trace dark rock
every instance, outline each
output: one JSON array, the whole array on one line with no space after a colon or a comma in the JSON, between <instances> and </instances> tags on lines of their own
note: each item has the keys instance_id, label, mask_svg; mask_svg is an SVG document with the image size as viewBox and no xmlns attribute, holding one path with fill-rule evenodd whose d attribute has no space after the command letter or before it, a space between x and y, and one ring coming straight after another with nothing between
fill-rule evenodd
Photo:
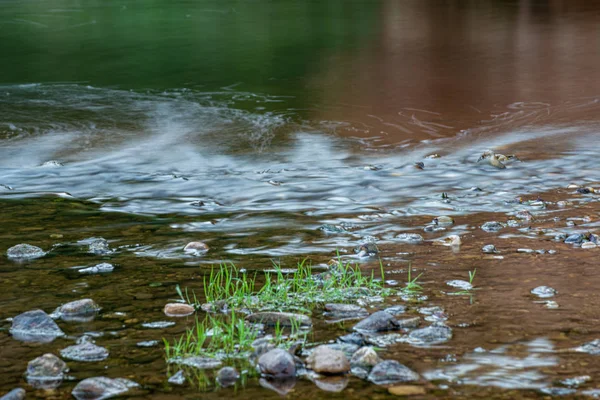
<instances>
[{"instance_id":1,"label":"dark rock","mask_svg":"<svg viewBox=\"0 0 600 400\"><path fill-rule=\"evenodd\" d=\"M66 363L59 358L52 354L48 353L29 362L27 367L26 376L28 383L36 389L53 389L57 387L61 384L64 377L64 373L68 371Z\"/></svg>"},{"instance_id":2,"label":"dark rock","mask_svg":"<svg viewBox=\"0 0 600 400\"><path fill-rule=\"evenodd\" d=\"M352 344L359 346L359 347L364 346L365 342L365 340L364 335L358 332L355 332L339 337L338 340L340 342Z\"/></svg>"},{"instance_id":3,"label":"dark rock","mask_svg":"<svg viewBox=\"0 0 600 400\"><path fill-rule=\"evenodd\" d=\"M481 229L487 232L496 232L504 228L504 224L501 223L496 221L491 221L484 223L481 227Z\"/></svg>"},{"instance_id":4,"label":"dark rock","mask_svg":"<svg viewBox=\"0 0 600 400\"><path fill-rule=\"evenodd\" d=\"M377 354L373 348L369 346L365 346L356 351L352 356L350 360L350 364L352 368L358 367L364 369L369 370L382 361Z\"/></svg>"},{"instance_id":5,"label":"dark rock","mask_svg":"<svg viewBox=\"0 0 600 400\"><path fill-rule=\"evenodd\" d=\"M8 249L7 254L8 259L22 260L28 260L42 257L47 254L39 247L27 244L19 244Z\"/></svg>"},{"instance_id":6,"label":"dark rock","mask_svg":"<svg viewBox=\"0 0 600 400\"><path fill-rule=\"evenodd\" d=\"M296 367L294 357L283 349L276 348L260 356L258 363L259 369L262 375L273 378L283 378L294 377L296 372Z\"/></svg>"},{"instance_id":7,"label":"dark rock","mask_svg":"<svg viewBox=\"0 0 600 400\"><path fill-rule=\"evenodd\" d=\"M72 360L76 361L87 362L94 362L101 361L105 359L110 355L107 349L96 345L90 342L86 342L76 345L70 346L60 351L62 357Z\"/></svg>"},{"instance_id":8,"label":"dark rock","mask_svg":"<svg viewBox=\"0 0 600 400\"><path fill-rule=\"evenodd\" d=\"M220 386L227 387L235 385L236 381L239 379L240 375L236 369L231 367L224 367L218 371L216 379Z\"/></svg>"},{"instance_id":9,"label":"dark rock","mask_svg":"<svg viewBox=\"0 0 600 400\"><path fill-rule=\"evenodd\" d=\"M10 331L15 339L23 341L29 341L47 343L53 341L56 337L65 336L63 332L47 313L39 309L26 312L14 317Z\"/></svg>"},{"instance_id":10,"label":"dark rock","mask_svg":"<svg viewBox=\"0 0 600 400\"><path fill-rule=\"evenodd\" d=\"M24 389L20 388L15 388L1 397L0 396L0 400L21 400L25 399L26 393Z\"/></svg>"},{"instance_id":11,"label":"dark rock","mask_svg":"<svg viewBox=\"0 0 600 400\"><path fill-rule=\"evenodd\" d=\"M449 327L445 326L431 326L413 331L409 335L409 342L412 344L421 345L425 345L436 344L448 341L452 338L452 331Z\"/></svg>"},{"instance_id":12,"label":"dark rock","mask_svg":"<svg viewBox=\"0 0 600 400\"><path fill-rule=\"evenodd\" d=\"M258 312L247 316L246 320L253 323L262 323L268 326L275 326L278 324L282 327L289 327L298 324L302 326L311 326L312 324L310 317L300 314L281 312Z\"/></svg>"},{"instance_id":13,"label":"dark rock","mask_svg":"<svg viewBox=\"0 0 600 400\"><path fill-rule=\"evenodd\" d=\"M102 400L120 395L128 391L128 390L139 386L134 382L120 378L112 379L104 377L94 377L81 380L72 391L72 395L78 400Z\"/></svg>"},{"instance_id":14,"label":"dark rock","mask_svg":"<svg viewBox=\"0 0 600 400\"><path fill-rule=\"evenodd\" d=\"M375 332L391 330L398 329L398 324L395 318L390 314L384 311L380 311L374 313L354 326L352 330L361 331L366 331Z\"/></svg>"},{"instance_id":15,"label":"dark rock","mask_svg":"<svg viewBox=\"0 0 600 400\"><path fill-rule=\"evenodd\" d=\"M368 377L368 380L377 385L386 385L398 383L415 381L419 380L419 375L405 366L394 360L387 360L379 363L372 369Z\"/></svg>"},{"instance_id":16,"label":"dark rock","mask_svg":"<svg viewBox=\"0 0 600 400\"><path fill-rule=\"evenodd\" d=\"M169 303L164 306L163 312L166 316L173 317L182 317L190 315L195 312L195 308L189 304L179 303Z\"/></svg>"},{"instance_id":17,"label":"dark rock","mask_svg":"<svg viewBox=\"0 0 600 400\"><path fill-rule=\"evenodd\" d=\"M318 373L331 375L338 374L344 374L350 370L350 364L345 354L341 351L333 349L325 345L322 345L315 348L307 359L307 367Z\"/></svg>"}]
</instances>

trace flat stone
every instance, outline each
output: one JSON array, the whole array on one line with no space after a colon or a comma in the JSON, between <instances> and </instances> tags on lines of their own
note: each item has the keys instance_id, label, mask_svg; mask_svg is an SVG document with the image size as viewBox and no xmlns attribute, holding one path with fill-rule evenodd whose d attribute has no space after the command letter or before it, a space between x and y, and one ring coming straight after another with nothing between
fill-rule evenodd
<instances>
[{"instance_id":1,"label":"flat stone","mask_svg":"<svg viewBox=\"0 0 600 400\"><path fill-rule=\"evenodd\" d=\"M423 242L424 241L423 237L419 234L413 233L401 233L395 237L395 240L401 242L411 244L418 244Z\"/></svg>"},{"instance_id":2,"label":"flat stone","mask_svg":"<svg viewBox=\"0 0 600 400\"><path fill-rule=\"evenodd\" d=\"M168 362L192 367L199 369L214 369L219 367L223 364L221 361L213 358L196 356L190 357L173 359Z\"/></svg>"},{"instance_id":3,"label":"flat stone","mask_svg":"<svg viewBox=\"0 0 600 400\"><path fill-rule=\"evenodd\" d=\"M190 315L195 312L195 308L189 304L179 303L169 303L164 306L163 312L166 316L173 317L182 317Z\"/></svg>"},{"instance_id":4,"label":"flat stone","mask_svg":"<svg viewBox=\"0 0 600 400\"><path fill-rule=\"evenodd\" d=\"M47 343L52 341L57 337L64 336L64 333L58 326L50 316L40 309L26 312L19 315L13 319L10 332L16 340Z\"/></svg>"},{"instance_id":5,"label":"flat stone","mask_svg":"<svg viewBox=\"0 0 600 400\"><path fill-rule=\"evenodd\" d=\"M372 369L367 379L373 383L379 385L388 385L404 382L419 381L419 375L405 366L394 360L387 360L379 363Z\"/></svg>"},{"instance_id":6,"label":"flat stone","mask_svg":"<svg viewBox=\"0 0 600 400\"><path fill-rule=\"evenodd\" d=\"M209 250L209 246L202 242L195 241L187 244L186 245L183 250L186 253L193 255L201 255L206 254Z\"/></svg>"},{"instance_id":7,"label":"flat stone","mask_svg":"<svg viewBox=\"0 0 600 400\"><path fill-rule=\"evenodd\" d=\"M246 317L246 320L253 323L262 323L268 326L275 326L278 324L282 327L289 327L298 324L302 326L311 326L312 324L310 317L300 314L281 312L259 312L251 314Z\"/></svg>"},{"instance_id":8,"label":"flat stone","mask_svg":"<svg viewBox=\"0 0 600 400\"><path fill-rule=\"evenodd\" d=\"M328 374L332 375L337 374L343 374L350 371L350 364L345 354L341 351L332 349L324 344L315 348L307 359L306 361L307 367L320 374Z\"/></svg>"},{"instance_id":9,"label":"flat stone","mask_svg":"<svg viewBox=\"0 0 600 400\"><path fill-rule=\"evenodd\" d=\"M26 393L25 389L20 388L16 388L0 397L0 400L21 400L25 399Z\"/></svg>"},{"instance_id":10,"label":"flat stone","mask_svg":"<svg viewBox=\"0 0 600 400\"><path fill-rule=\"evenodd\" d=\"M158 329L170 327L176 325L176 323L172 321L155 321L157 322L142 323L142 327L152 329Z\"/></svg>"},{"instance_id":11,"label":"flat stone","mask_svg":"<svg viewBox=\"0 0 600 400\"><path fill-rule=\"evenodd\" d=\"M452 280L445 283L448 284L446 285L453 287L463 290L469 290L473 289L473 288L472 284L466 281L462 280Z\"/></svg>"},{"instance_id":12,"label":"flat stone","mask_svg":"<svg viewBox=\"0 0 600 400\"><path fill-rule=\"evenodd\" d=\"M547 298L552 297L557 294L556 290L550 287L546 286L540 286L531 290L531 293L541 298Z\"/></svg>"},{"instance_id":13,"label":"flat stone","mask_svg":"<svg viewBox=\"0 0 600 400\"><path fill-rule=\"evenodd\" d=\"M448 341L452 338L452 331L449 327L443 326L430 326L425 328L415 330L410 333L408 339L411 344L422 345L429 345L441 343Z\"/></svg>"},{"instance_id":14,"label":"flat stone","mask_svg":"<svg viewBox=\"0 0 600 400\"><path fill-rule=\"evenodd\" d=\"M275 348L260 356L257 364L262 375L273 378L285 378L294 377L296 372L295 360L291 354L284 350L279 348Z\"/></svg>"},{"instance_id":15,"label":"flat stone","mask_svg":"<svg viewBox=\"0 0 600 400\"><path fill-rule=\"evenodd\" d=\"M339 337L337 341L345 343L353 344L360 347L364 345L365 344L365 340L364 335L358 332L355 332Z\"/></svg>"},{"instance_id":16,"label":"flat stone","mask_svg":"<svg viewBox=\"0 0 600 400\"><path fill-rule=\"evenodd\" d=\"M128 390L139 386L134 382L120 378L112 379L104 377L94 377L81 380L72 391L72 395L78 400L101 400L117 396L127 392Z\"/></svg>"},{"instance_id":17,"label":"flat stone","mask_svg":"<svg viewBox=\"0 0 600 400\"><path fill-rule=\"evenodd\" d=\"M62 305L59 309L60 316L62 320L69 321L80 321L82 322L92 320L96 313L101 308L91 299L82 299L71 302Z\"/></svg>"},{"instance_id":18,"label":"flat stone","mask_svg":"<svg viewBox=\"0 0 600 400\"><path fill-rule=\"evenodd\" d=\"M398 324L395 318L390 314L384 311L380 311L374 313L354 326L352 330L358 331L362 331L377 332L398 329Z\"/></svg>"},{"instance_id":19,"label":"flat stone","mask_svg":"<svg viewBox=\"0 0 600 400\"><path fill-rule=\"evenodd\" d=\"M112 264L108 263L101 263L94 266L83 268L78 270L79 273L86 274L94 274L109 273L113 271L114 270L114 266Z\"/></svg>"},{"instance_id":20,"label":"flat stone","mask_svg":"<svg viewBox=\"0 0 600 400\"><path fill-rule=\"evenodd\" d=\"M232 367L224 367L218 371L216 379L220 386L227 387L235 385L236 381L239 379L240 375L236 369Z\"/></svg>"},{"instance_id":21,"label":"flat stone","mask_svg":"<svg viewBox=\"0 0 600 400\"><path fill-rule=\"evenodd\" d=\"M406 312L406 307L402 305L399 305L395 306L389 307L382 311L394 316L398 315L403 314Z\"/></svg>"},{"instance_id":22,"label":"flat stone","mask_svg":"<svg viewBox=\"0 0 600 400\"><path fill-rule=\"evenodd\" d=\"M579 352L582 352L593 355L600 355L600 339L595 339L595 340L588 342L577 348L575 350Z\"/></svg>"},{"instance_id":23,"label":"flat stone","mask_svg":"<svg viewBox=\"0 0 600 400\"><path fill-rule=\"evenodd\" d=\"M94 362L101 361L105 359L110 355L107 349L90 342L86 342L76 345L70 346L60 351L62 357L72 360L76 361L87 362Z\"/></svg>"},{"instance_id":24,"label":"flat stone","mask_svg":"<svg viewBox=\"0 0 600 400\"><path fill-rule=\"evenodd\" d=\"M489 244L482 247L482 252L483 252L487 254L494 254L499 253L499 252L493 244Z\"/></svg>"},{"instance_id":25,"label":"flat stone","mask_svg":"<svg viewBox=\"0 0 600 400\"><path fill-rule=\"evenodd\" d=\"M504 228L504 226L502 223L495 221L491 221L484 223L481 227L481 229L487 232L496 232Z\"/></svg>"},{"instance_id":26,"label":"flat stone","mask_svg":"<svg viewBox=\"0 0 600 400\"><path fill-rule=\"evenodd\" d=\"M12 247L7 250L7 256L9 259L20 260L29 260L39 258L44 256L47 254L42 249L36 246L31 245L27 244L19 244Z\"/></svg>"},{"instance_id":27,"label":"flat stone","mask_svg":"<svg viewBox=\"0 0 600 400\"><path fill-rule=\"evenodd\" d=\"M369 370L376 365L382 361L378 355L373 348L369 346L365 346L356 351L352 356L350 360L350 364L352 368L357 367Z\"/></svg>"},{"instance_id":28,"label":"flat stone","mask_svg":"<svg viewBox=\"0 0 600 400\"><path fill-rule=\"evenodd\" d=\"M179 370L179 371L168 379L168 382L172 384L181 385L183 385L185 383L186 379L186 377L183 371L184 370Z\"/></svg>"},{"instance_id":29,"label":"flat stone","mask_svg":"<svg viewBox=\"0 0 600 400\"><path fill-rule=\"evenodd\" d=\"M359 306L351 304L326 304L324 308L326 311L323 315L336 318L361 318L369 314L368 313L367 310Z\"/></svg>"},{"instance_id":30,"label":"flat stone","mask_svg":"<svg viewBox=\"0 0 600 400\"><path fill-rule=\"evenodd\" d=\"M400 385L396 386L388 387L388 392L393 395L400 396L424 395L426 392L425 388L421 386L411 385Z\"/></svg>"},{"instance_id":31,"label":"flat stone","mask_svg":"<svg viewBox=\"0 0 600 400\"><path fill-rule=\"evenodd\" d=\"M159 341L155 340L152 340L148 341L143 341L136 343L136 346L141 347L154 347L158 345L159 343Z\"/></svg>"}]
</instances>

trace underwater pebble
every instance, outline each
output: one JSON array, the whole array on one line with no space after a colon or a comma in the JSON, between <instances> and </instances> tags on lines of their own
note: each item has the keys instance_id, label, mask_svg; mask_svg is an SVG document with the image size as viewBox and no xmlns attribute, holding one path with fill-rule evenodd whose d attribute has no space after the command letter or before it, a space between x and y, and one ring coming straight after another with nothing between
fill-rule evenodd
<instances>
[{"instance_id":1,"label":"underwater pebble","mask_svg":"<svg viewBox=\"0 0 600 400\"><path fill-rule=\"evenodd\" d=\"M504 228L504 224L501 223L496 221L488 221L490 222L485 222L481 227L481 229L487 232L496 232Z\"/></svg>"},{"instance_id":2,"label":"underwater pebble","mask_svg":"<svg viewBox=\"0 0 600 400\"><path fill-rule=\"evenodd\" d=\"M7 256L9 259L20 260L29 260L39 258L44 256L47 254L42 249L36 246L31 245L27 244L19 244L12 247L7 250Z\"/></svg>"},{"instance_id":3,"label":"underwater pebble","mask_svg":"<svg viewBox=\"0 0 600 400\"><path fill-rule=\"evenodd\" d=\"M396 316L394 315L404 314L406 311L406 307L402 305L399 305L395 306L389 307L383 310L383 311L387 313Z\"/></svg>"},{"instance_id":4,"label":"underwater pebble","mask_svg":"<svg viewBox=\"0 0 600 400\"><path fill-rule=\"evenodd\" d=\"M545 307L549 309L558 309L559 307L558 303L554 301L546 301L545 303Z\"/></svg>"},{"instance_id":5,"label":"underwater pebble","mask_svg":"<svg viewBox=\"0 0 600 400\"><path fill-rule=\"evenodd\" d=\"M0 397L0 400L21 400L25 399L26 393L25 389L20 388L16 388Z\"/></svg>"},{"instance_id":6,"label":"underwater pebble","mask_svg":"<svg viewBox=\"0 0 600 400\"><path fill-rule=\"evenodd\" d=\"M46 343L51 342L57 337L64 336L64 333L52 319L48 314L41 310L33 310L21 314L15 317L12 321L10 332L16 340Z\"/></svg>"},{"instance_id":7,"label":"underwater pebble","mask_svg":"<svg viewBox=\"0 0 600 400\"><path fill-rule=\"evenodd\" d=\"M88 248L88 252L93 254L100 255L104 255L109 254L113 251L110 250L109 244L107 240L103 238L91 238L84 241L89 241Z\"/></svg>"},{"instance_id":8,"label":"underwater pebble","mask_svg":"<svg viewBox=\"0 0 600 400\"><path fill-rule=\"evenodd\" d=\"M107 349L96 345L90 342L87 342L71 346L70 346L60 351L61 356L67 359L76 361L87 362L94 362L101 361L109 357L109 353Z\"/></svg>"},{"instance_id":9,"label":"underwater pebble","mask_svg":"<svg viewBox=\"0 0 600 400\"><path fill-rule=\"evenodd\" d=\"M138 387L139 385L129 380L120 378L112 379L104 377L94 377L81 380L72 391L72 395L78 400L102 400L120 395L132 388Z\"/></svg>"},{"instance_id":10,"label":"underwater pebble","mask_svg":"<svg viewBox=\"0 0 600 400\"><path fill-rule=\"evenodd\" d=\"M433 325L428 327L415 330L411 332L408 337L410 343L414 345L428 345L442 343L447 341L452 338L452 331L449 327L445 326L437 326Z\"/></svg>"},{"instance_id":11,"label":"underwater pebble","mask_svg":"<svg viewBox=\"0 0 600 400\"><path fill-rule=\"evenodd\" d=\"M556 290L550 287L546 286L540 286L531 290L531 293L541 298L545 298L552 297L557 294Z\"/></svg>"},{"instance_id":12,"label":"underwater pebble","mask_svg":"<svg viewBox=\"0 0 600 400\"><path fill-rule=\"evenodd\" d=\"M209 250L209 246L202 242L190 242L184 247L183 251L186 253L194 255L202 255L208 252Z\"/></svg>"},{"instance_id":13,"label":"underwater pebble","mask_svg":"<svg viewBox=\"0 0 600 400\"><path fill-rule=\"evenodd\" d=\"M82 299L71 302L65 304L60 307L58 311L61 319L66 321L83 322L87 322L92 321L96 313L100 308L92 299Z\"/></svg>"},{"instance_id":14,"label":"underwater pebble","mask_svg":"<svg viewBox=\"0 0 600 400\"><path fill-rule=\"evenodd\" d=\"M394 360L387 360L379 363L373 368L368 377L368 380L377 385L387 385L402 382L409 382L419 380L419 375L405 366Z\"/></svg>"}]
</instances>

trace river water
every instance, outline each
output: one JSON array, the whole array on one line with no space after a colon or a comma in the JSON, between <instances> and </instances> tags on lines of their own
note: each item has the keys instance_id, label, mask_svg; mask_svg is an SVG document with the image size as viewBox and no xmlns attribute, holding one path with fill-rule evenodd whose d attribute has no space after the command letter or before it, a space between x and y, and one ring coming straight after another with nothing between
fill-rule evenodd
<instances>
[{"instance_id":1,"label":"river water","mask_svg":"<svg viewBox=\"0 0 600 400\"><path fill-rule=\"evenodd\" d=\"M585 375L592 377L579 391L600 387L600 364L597 358L567 351L598 335L597 249L582 249L551 240L557 233L596 232L600 215L598 195L576 193L568 184L593 186L599 182L600 114L600 6L596 1L428 1L164 1L4 1L0 5L0 53L3 57L0 82L0 251L25 241L51 251L47 257L22 265L0 257L0 318L5 319L37 307L49 312L63 303L87 296L97 300L105 313L126 312L129 323L100 317L94 322L66 327L73 336L92 331L106 335L99 340L112 354L105 363L70 363L73 378L52 395L67 398L76 381L89 376L128 377L141 384L151 398L199 397L198 388L169 386L162 348L136 348L137 341L175 337L194 321L179 321L175 327L159 331L140 329L141 322L163 319L162 306L175 296L175 284L200 290L202 269L228 260L249 269L269 269L274 261L290 268L304 258L323 264L338 253L351 258L354 246L376 240L387 278L402 281L408 261L420 273L431 304L444 307L456 332L447 346L421 349L398 343L382 354L410 366L428 379L426 398L533 398L562 379ZM8 333L9 321L0 330L1 393L21 384L27 361L71 344L66 338L42 346L17 342ZM476 267L476 294L472 300L445 295L449 279L463 279ZM478 228L488 220L506 221L522 210L531 211L535 219L491 234ZM118 251L101 259L82 251L79 240L102 236ZM540 284L557 288L559 309L545 309L528 292ZM81 278L71 268L105 260L118 266L110 275ZM386 398L386 391L354 379L340 396ZM519 157L504 170L477 160L486 149ZM212 250L203 258L185 256L180 249L192 239L206 242ZM444 232L422 231L438 215L452 216L456 223ZM293 396L334 397L307 382L298 382ZM463 245L452 249L430 244L453 233L461 236ZM423 234L423 245L400 244L396 236L406 232ZM236 397L272 395L251 382ZM481 253L481 246L494 243L503 259ZM341 333L325 325L318 337L330 340ZM554 254L516 253L523 247L558 251ZM342 227L342 233L327 234L318 228L326 224ZM358 260L367 272L378 267L378 260ZM514 199L551 201L544 209ZM212 391L201 395L212 398L234 394ZM567 208L555 206L558 200L571 201ZM495 356L474 352L479 346Z\"/></svg>"}]
</instances>

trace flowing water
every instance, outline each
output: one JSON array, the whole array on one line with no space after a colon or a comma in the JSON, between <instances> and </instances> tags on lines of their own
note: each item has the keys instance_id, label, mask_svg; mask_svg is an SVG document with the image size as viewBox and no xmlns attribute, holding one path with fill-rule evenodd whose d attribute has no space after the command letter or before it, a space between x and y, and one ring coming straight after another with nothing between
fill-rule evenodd
<instances>
[{"instance_id":1,"label":"flowing water","mask_svg":"<svg viewBox=\"0 0 600 400\"><path fill-rule=\"evenodd\" d=\"M445 345L422 348L400 343L383 350L382 357L401 361L426 377L424 398L541 398L562 379L590 375L575 395L589 397L600 384L600 358L568 350L598 337L598 249L583 249L552 240L559 233L598 232L600 216L597 194L579 194L567 184L593 186L600 181L600 4L594 1L491 0L321 1L134 1L4 0L0 5L0 201L2 220L0 231L0 316L3 320L38 307L49 313L63 303L90 296L103 307L95 322L62 324L69 337L46 344L21 343L8 334L9 320L0 324L0 394L18 386L28 387L23 376L28 361L46 352L57 352L85 332L96 332L112 355L102 363L70 363L72 379L50 394L37 390L34 395L67 398L78 380L91 376L129 377L142 385L141 398L278 397L252 380L236 391L170 385L162 347L140 348L136 342L178 337L194 319L177 319L174 328L144 329L141 323L165 320L161 307L176 296L176 284L202 292L202 277L210 267L226 261L251 270L271 269L273 261L289 268L308 257L315 266L339 254L352 260L354 246L376 240L388 280L405 281L408 262L419 274L429 300L423 305L444 307L455 336ZM387 398L387 391L353 377L341 394L326 393L307 381L298 381L290 397ZM45 258L17 264L4 256L8 247L26 242L52 251ZM447 280L464 279L477 268L473 298L448 295ZM535 217L491 234L478 228L488 220L506 221L525 209ZM116 251L103 257L87 254L82 239L104 236ZM558 309L548 309L528 292L540 284L556 288ZM352 326L330 326L316 314L315 340L334 339ZM73 267L105 261L116 264L111 274L81 277ZM504 170L478 159L486 149L519 157ZM181 248L191 240L207 242L211 250L201 258L184 255ZM451 215L457 223L443 231L423 232L438 215ZM452 248L431 245L450 234L461 235L463 245ZM426 241L416 246L398 242L398 234L421 233ZM379 260L355 258L366 272L379 271ZM501 257L481 253L482 245L495 243ZM556 250L556 254L520 253L517 248ZM339 227L336 234L320 230L325 223ZM549 203L514 202L515 196ZM111 319L118 311L127 317Z\"/></svg>"}]
</instances>

